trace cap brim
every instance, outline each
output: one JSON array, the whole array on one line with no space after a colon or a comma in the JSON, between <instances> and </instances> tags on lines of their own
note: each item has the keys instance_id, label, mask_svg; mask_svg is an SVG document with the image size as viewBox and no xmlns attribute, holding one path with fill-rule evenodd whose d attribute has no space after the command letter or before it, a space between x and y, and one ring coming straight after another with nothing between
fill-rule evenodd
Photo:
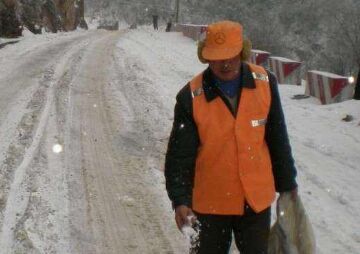
<instances>
[{"instance_id":1,"label":"cap brim","mask_svg":"<svg viewBox=\"0 0 360 254\"><path fill-rule=\"evenodd\" d=\"M202 57L207 60L212 61L229 59L233 58L238 55L239 55L242 49L242 47L230 48L220 49L216 49L212 48L204 47L202 53Z\"/></svg>"}]
</instances>

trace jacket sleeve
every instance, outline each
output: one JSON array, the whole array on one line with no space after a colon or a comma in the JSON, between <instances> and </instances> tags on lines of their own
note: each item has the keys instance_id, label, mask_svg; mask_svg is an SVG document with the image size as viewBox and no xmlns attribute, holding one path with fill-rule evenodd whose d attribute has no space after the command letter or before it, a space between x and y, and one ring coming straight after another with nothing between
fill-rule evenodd
<instances>
[{"instance_id":1,"label":"jacket sleeve","mask_svg":"<svg viewBox=\"0 0 360 254\"><path fill-rule=\"evenodd\" d=\"M276 191L281 192L291 191L297 187L296 178L297 173L294 160L292 154L285 119L281 104L276 77L269 71L269 77L271 93L271 102L270 111L268 117L268 121L266 126L265 137L266 142L267 142L271 158L275 183Z\"/></svg>"},{"instance_id":2,"label":"jacket sleeve","mask_svg":"<svg viewBox=\"0 0 360 254\"><path fill-rule=\"evenodd\" d=\"M174 121L168 145L165 162L165 171L166 187L169 197L173 203L173 208L183 204L191 208L192 198L192 191L194 179L194 174L197 151L199 143L199 139L196 125L193 119L192 112L192 99L189 83L181 90L177 96L174 115Z\"/></svg>"}]
</instances>

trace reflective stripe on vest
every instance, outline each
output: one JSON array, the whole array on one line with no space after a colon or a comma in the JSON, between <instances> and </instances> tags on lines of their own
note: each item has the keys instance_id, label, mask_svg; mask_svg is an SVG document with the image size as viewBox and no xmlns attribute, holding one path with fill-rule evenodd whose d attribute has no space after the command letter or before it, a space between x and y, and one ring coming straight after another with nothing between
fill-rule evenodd
<instances>
[{"instance_id":1,"label":"reflective stripe on vest","mask_svg":"<svg viewBox=\"0 0 360 254\"><path fill-rule=\"evenodd\" d=\"M207 214L240 215L244 213L245 199L254 211L259 212L269 207L275 198L275 188L269 151L264 137L266 120L270 109L271 97L267 73L264 68L254 65L249 65L256 84L256 89L242 88L241 97L239 101L237 117L235 118L219 96L208 103L202 90L202 74L195 77L190 83L191 90L193 95L193 116L199 132L200 142L196 163L193 193L193 209L198 212Z\"/></svg>"}]
</instances>

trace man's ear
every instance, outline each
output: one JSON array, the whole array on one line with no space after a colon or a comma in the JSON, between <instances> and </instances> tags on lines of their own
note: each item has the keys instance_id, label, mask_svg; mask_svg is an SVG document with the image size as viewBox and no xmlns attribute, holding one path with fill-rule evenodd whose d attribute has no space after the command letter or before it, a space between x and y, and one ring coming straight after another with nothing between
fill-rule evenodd
<instances>
[{"instance_id":1,"label":"man's ear","mask_svg":"<svg viewBox=\"0 0 360 254\"><path fill-rule=\"evenodd\" d=\"M243 44L243 48L241 54L241 61L248 61L250 59L251 55L252 44L250 40L248 39L244 39Z\"/></svg>"},{"instance_id":2,"label":"man's ear","mask_svg":"<svg viewBox=\"0 0 360 254\"><path fill-rule=\"evenodd\" d=\"M202 51L205 45L205 41L200 41L202 40L198 41L198 46L197 50L198 58L199 59L201 63L205 64L209 62L208 61L202 57Z\"/></svg>"}]
</instances>

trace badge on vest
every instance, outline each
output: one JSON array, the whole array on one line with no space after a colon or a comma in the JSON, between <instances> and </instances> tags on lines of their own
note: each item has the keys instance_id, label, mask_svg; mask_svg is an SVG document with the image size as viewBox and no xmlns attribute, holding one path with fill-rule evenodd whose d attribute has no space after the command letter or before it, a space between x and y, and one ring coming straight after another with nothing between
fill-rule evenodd
<instances>
[{"instance_id":1,"label":"badge on vest","mask_svg":"<svg viewBox=\"0 0 360 254\"><path fill-rule=\"evenodd\" d=\"M267 119L260 119L258 120L252 120L251 123L252 127L255 127L262 126L266 125L267 121Z\"/></svg>"},{"instance_id":2,"label":"badge on vest","mask_svg":"<svg viewBox=\"0 0 360 254\"><path fill-rule=\"evenodd\" d=\"M202 94L203 90L203 88L201 87L199 88L198 88L193 91L192 92L192 98L197 97L195 96L200 96Z\"/></svg>"},{"instance_id":3,"label":"badge on vest","mask_svg":"<svg viewBox=\"0 0 360 254\"><path fill-rule=\"evenodd\" d=\"M260 73L252 72L252 77L253 75L254 80L260 80L269 82L269 80L268 75Z\"/></svg>"}]
</instances>

